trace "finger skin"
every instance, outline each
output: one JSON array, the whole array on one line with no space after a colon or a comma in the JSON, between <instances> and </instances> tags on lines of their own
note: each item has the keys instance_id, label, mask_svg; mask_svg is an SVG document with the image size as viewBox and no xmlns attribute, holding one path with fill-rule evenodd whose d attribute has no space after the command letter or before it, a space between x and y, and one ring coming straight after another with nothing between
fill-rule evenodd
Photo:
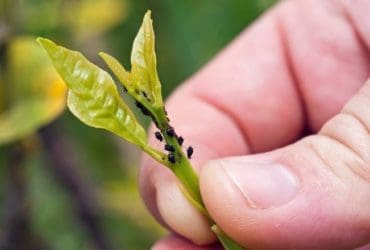
<instances>
[{"instance_id":1,"label":"finger skin","mask_svg":"<svg viewBox=\"0 0 370 250\"><path fill-rule=\"evenodd\" d=\"M231 180L227 170L231 165L232 159L221 160L219 164L207 164L200 173L202 197L212 217L225 231L229 235L245 246L255 249L353 249L364 245L370 241L370 136L368 132L370 128L370 79L361 91L352 98L345 106L342 111L326 123L317 135L307 137L289 146L270 152L253 156L240 157L238 161L245 159L243 163L245 167L260 162L285 165L301 181L298 193L292 200L281 206L258 209L253 208L238 186Z\"/></svg>"},{"instance_id":2,"label":"finger skin","mask_svg":"<svg viewBox=\"0 0 370 250\"><path fill-rule=\"evenodd\" d=\"M173 235L169 235L162 239L158 242L152 247L152 250L175 250L173 249L180 250L221 250L223 249L220 245L212 244L214 245L204 246L197 246L193 244L188 240L179 236Z\"/></svg>"},{"instance_id":3,"label":"finger skin","mask_svg":"<svg viewBox=\"0 0 370 250\"><path fill-rule=\"evenodd\" d=\"M353 22L353 20L369 21L368 15L364 15L364 9L370 10L369 2L361 1L352 1L322 0L310 1L299 1L299 4L286 4L281 7L281 11L277 15L285 45L293 74L296 75L296 85L300 93L306 117L307 125L316 133L326 121L341 110L346 101L356 92L369 76L369 43L365 43L365 39L370 39L370 31L360 32L365 23Z\"/></svg>"},{"instance_id":4,"label":"finger skin","mask_svg":"<svg viewBox=\"0 0 370 250\"><path fill-rule=\"evenodd\" d=\"M369 73L369 53L370 29L365 29L368 24L369 3L364 0L349 4L345 1L336 1L303 0L299 1L285 1L270 11L251 27L244 32L204 68L174 92L166 104L172 124L185 139L187 145L191 144L195 147L194 166L199 167L209 160L227 156L263 152L291 143L300 137L305 127L309 127L312 131L316 131L341 108L344 104L360 87ZM140 187L143 198L149 209L162 224L166 224L158 210L156 186L164 180L174 179L168 171L144 155L140 176Z\"/></svg>"}]
</instances>

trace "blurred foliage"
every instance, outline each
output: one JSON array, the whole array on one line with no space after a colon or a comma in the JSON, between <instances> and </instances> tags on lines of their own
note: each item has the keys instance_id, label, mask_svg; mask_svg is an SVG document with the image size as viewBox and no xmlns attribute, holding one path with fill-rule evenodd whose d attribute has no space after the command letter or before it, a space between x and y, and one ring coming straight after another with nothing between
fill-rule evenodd
<instances>
[{"instance_id":1,"label":"blurred foliage","mask_svg":"<svg viewBox=\"0 0 370 250\"><path fill-rule=\"evenodd\" d=\"M88 245L89 240L85 232L79 223L74 212L69 204L71 203L71 198L67 196L62 187L55 184L54 178L49 172L45 171L46 167L43 162L40 155L34 155L28 159L26 169L29 180L29 188L27 197L31 210L31 221L35 231L50 242L53 249L58 250L70 249L71 250L89 249Z\"/></svg>"},{"instance_id":2,"label":"blurred foliage","mask_svg":"<svg viewBox=\"0 0 370 250\"><path fill-rule=\"evenodd\" d=\"M79 1L70 1L70 5L69 3L66 10L66 21L68 25L71 29L75 36L82 40L92 37L105 31L125 19L127 15L127 2L119 0L83 0ZM87 27L94 27L93 29Z\"/></svg>"},{"instance_id":3,"label":"blurred foliage","mask_svg":"<svg viewBox=\"0 0 370 250\"><path fill-rule=\"evenodd\" d=\"M62 113L65 107L65 101L66 87L59 76L52 67L46 56L33 38L27 37L19 37L11 40L7 49L7 54L5 59L7 63L6 74L5 86L7 100L2 99L8 109L0 114L0 145L14 141L26 136L37 131L38 128L50 122Z\"/></svg>"},{"instance_id":4,"label":"blurred foliage","mask_svg":"<svg viewBox=\"0 0 370 250\"><path fill-rule=\"evenodd\" d=\"M95 64L104 65L96 56L99 51L106 51L115 56L119 61L127 63L130 54L132 42L146 10L152 9L156 36L156 45L159 74L166 97L179 84L202 66L268 7L273 4L274 0L192 0L184 1L162 0L154 1L140 0L0 0L0 118L12 108L32 97L60 95L59 87L45 87L45 82L54 83L47 65L36 59L40 56L31 43L25 42L37 36L48 37L66 46L84 52ZM86 127L66 111L57 121L76 153L83 178L92 184L98 195L99 211L103 218L103 226L112 249L147 249L165 232L150 217L139 197L136 179L139 153L136 149L110 136L106 132ZM38 150L27 155L24 168L27 174L27 200L29 205L32 229L51 249L94 249L85 229L78 220L71 206L72 199L63 187L50 172L50 162L35 136L28 139ZM4 204L6 195L8 147L0 146L0 204ZM27 124L36 118L30 109L15 114L16 123ZM4 227L4 206L0 206L0 242ZM52 119L50 115L39 124L47 124ZM54 110L50 104L43 108ZM58 114L59 110L52 112L55 118ZM0 134L5 130L0 127ZM22 138L30 133L23 133ZM35 67L27 67L29 63Z\"/></svg>"},{"instance_id":5,"label":"blurred foliage","mask_svg":"<svg viewBox=\"0 0 370 250\"><path fill-rule=\"evenodd\" d=\"M196 71L210 59L239 33L265 9L273 4L275 0L201 0L175 1L169 0L151 1L137 0L132 2L129 14L129 18L118 26L108 34L109 47L108 50L119 59L120 62L126 62L131 50L131 42L135 36L137 27L141 20L142 15L148 7L153 12L154 26L156 33L156 47L159 74L165 95L167 95L180 83Z\"/></svg>"}]
</instances>

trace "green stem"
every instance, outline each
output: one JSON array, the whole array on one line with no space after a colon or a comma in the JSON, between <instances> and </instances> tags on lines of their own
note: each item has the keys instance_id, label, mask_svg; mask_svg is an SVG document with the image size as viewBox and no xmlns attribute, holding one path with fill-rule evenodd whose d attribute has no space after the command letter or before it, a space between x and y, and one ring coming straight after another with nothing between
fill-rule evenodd
<instances>
[{"instance_id":1,"label":"green stem","mask_svg":"<svg viewBox=\"0 0 370 250\"><path fill-rule=\"evenodd\" d=\"M154 159L158 162L167 167L170 167L168 163L168 161L166 161L166 156L163 152L156 150L158 149L152 148L152 147L148 145L143 145L145 146L141 146L140 148Z\"/></svg>"},{"instance_id":2,"label":"green stem","mask_svg":"<svg viewBox=\"0 0 370 250\"><path fill-rule=\"evenodd\" d=\"M171 127L168 121L167 116L163 107L155 109L148 103L142 103L152 115L154 119L164 138L167 145L171 145L174 149L173 153L175 157L174 162L169 161L168 158L165 165L169 167L180 181L182 185L181 189L182 189L185 195L192 205L197 209L205 216L206 216L211 226L212 231L214 232L223 246L227 250L240 250L244 248L230 238L214 223L205 206L202 199L199 186L199 180L197 175L179 143L176 135L169 135L168 131ZM161 162L163 165L163 157Z\"/></svg>"},{"instance_id":3,"label":"green stem","mask_svg":"<svg viewBox=\"0 0 370 250\"><path fill-rule=\"evenodd\" d=\"M172 169L173 172L180 181L183 187L183 189L182 187L183 192L188 199L202 214L209 218L211 218L210 217L203 203L200 192L199 183L198 177L190 164L190 163L186 158L182 158L184 159L180 162L174 165Z\"/></svg>"},{"instance_id":4,"label":"green stem","mask_svg":"<svg viewBox=\"0 0 370 250\"><path fill-rule=\"evenodd\" d=\"M241 250L245 249L233 240L226 235L215 223L211 228L214 233L215 233L223 246L226 250Z\"/></svg>"}]
</instances>

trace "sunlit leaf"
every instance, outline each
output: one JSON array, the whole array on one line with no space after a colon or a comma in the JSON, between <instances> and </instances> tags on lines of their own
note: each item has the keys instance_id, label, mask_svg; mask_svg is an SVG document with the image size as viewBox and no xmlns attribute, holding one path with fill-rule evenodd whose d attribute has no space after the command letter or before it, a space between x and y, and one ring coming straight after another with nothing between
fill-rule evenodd
<instances>
[{"instance_id":1,"label":"sunlit leaf","mask_svg":"<svg viewBox=\"0 0 370 250\"><path fill-rule=\"evenodd\" d=\"M38 40L47 52L57 70L68 86L69 88L67 105L73 114L86 124L93 127L106 129L137 145L142 146L146 145L146 134L144 129L137 121L130 109L121 99L113 80L108 73L88 61L81 53L58 46L50 40L39 38Z\"/></svg>"},{"instance_id":2,"label":"sunlit leaf","mask_svg":"<svg viewBox=\"0 0 370 250\"><path fill-rule=\"evenodd\" d=\"M156 67L155 40L154 30L152 25L151 12L148 10L144 17L143 22L135 39L133 45L131 56L131 63L132 67L131 72L131 80L139 89L141 91L145 92L149 99L156 106L163 106L162 100L161 87Z\"/></svg>"},{"instance_id":3,"label":"sunlit leaf","mask_svg":"<svg viewBox=\"0 0 370 250\"><path fill-rule=\"evenodd\" d=\"M2 91L2 95L7 97L6 109L0 113L0 145L15 141L35 132L41 127L49 123L61 114L65 108L66 104L66 87L62 80L56 72L45 54L32 37L22 37L11 41L7 53L7 81L2 84Z\"/></svg>"}]
</instances>

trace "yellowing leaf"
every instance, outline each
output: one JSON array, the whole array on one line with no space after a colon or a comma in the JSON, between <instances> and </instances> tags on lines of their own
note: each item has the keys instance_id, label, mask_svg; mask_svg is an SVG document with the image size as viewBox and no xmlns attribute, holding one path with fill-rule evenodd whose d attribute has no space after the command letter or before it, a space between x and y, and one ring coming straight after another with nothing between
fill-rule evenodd
<instances>
[{"instance_id":1,"label":"yellowing leaf","mask_svg":"<svg viewBox=\"0 0 370 250\"><path fill-rule=\"evenodd\" d=\"M46 115L45 120L45 124L51 121L61 114L65 110L66 104L66 100L67 86L57 73L52 65L47 68L42 72L40 72L40 83L42 82L46 83L43 91L45 97L44 102L45 108L44 114Z\"/></svg>"},{"instance_id":2,"label":"yellowing leaf","mask_svg":"<svg viewBox=\"0 0 370 250\"><path fill-rule=\"evenodd\" d=\"M123 0L81 0L77 1L72 1L68 4L66 13L67 22L77 37L85 39L98 34L104 32L120 22L127 17L127 13L128 5L127 1Z\"/></svg>"},{"instance_id":3,"label":"yellowing leaf","mask_svg":"<svg viewBox=\"0 0 370 250\"><path fill-rule=\"evenodd\" d=\"M8 75L6 84L11 105L20 101L31 98L32 99L37 98L55 103L61 103L64 110L65 105L66 87L62 80L57 73L42 49L33 37L21 37L12 41L8 50L7 57L8 65ZM52 88L55 90L51 92Z\"/></svg>"},{"instance_id":4,"label":"yellowing leaf","mask_svg":"<svg viewBox=\"0 0 370 250\"><path fill-rule=\"evenodd\" d=\"M34 124L39 124L41 119L40 114L43 114L44 109L43 108L42 102L35 100L28 101L20 102L7 110L0 115L0 145L8 143L22 138L34 132L35 126Z\"/></svg>"},{"instance_id":5,"label":"yellowing leaf","mask_svg":"<svg viewBox=\"0 0 370 250\"><path fill-rule=\"evenodd\" d=\"M0 145L12 142L34 133L41 127L47 124L56 118L64 111L66 104L66 87L62 80L54 69L47 57L40 47L32 37L18 37L10 42L7 52L7 60L8 66L7 77L7 81L0 84L7 87L2 89L1 95L6 96L8 101L6 108L0 114Z\"/></svg>"},{"instance_id":6,"label":"yellowing leaf","mask_svg":"<svg viewBox=\"0 0 370 250\"><path fill-rule=\"evenodd\" d=\"M145 146L147 140L145 131L137 121L130 109L122 100L119 95L113 80L108 73L88 61L81 53L58 46L50 40L38 38L38 40L47 52L55 67L68 86L69 88L67 105L73 114L86 124L93 127L106 129L139 146Z\"/></svg>"}]
</instances>

